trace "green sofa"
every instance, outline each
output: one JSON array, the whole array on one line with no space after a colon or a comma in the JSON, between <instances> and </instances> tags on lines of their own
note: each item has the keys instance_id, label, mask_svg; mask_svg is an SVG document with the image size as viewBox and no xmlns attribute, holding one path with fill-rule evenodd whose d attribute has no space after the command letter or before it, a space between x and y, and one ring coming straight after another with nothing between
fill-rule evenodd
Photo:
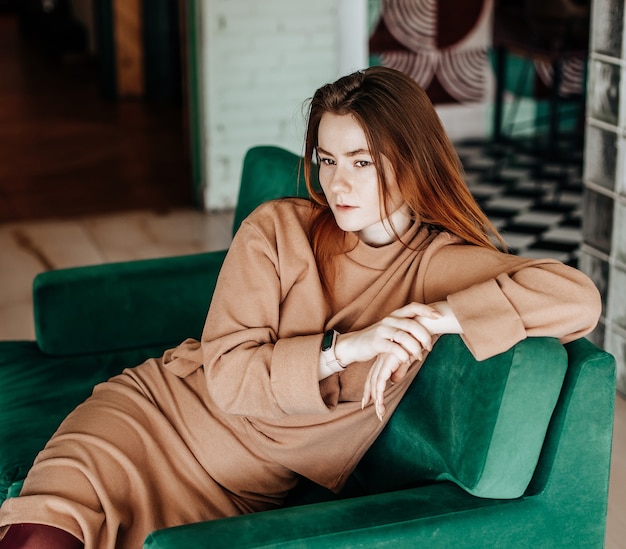
<instances>
[{"instance_id":1,"label":"green sofa","mask_svg":"<svg viewBox=\"0 0 626 549\"><path fill-rule=\"evenodd\" d=\"M604 541L615 388L614 358L583 338L564 347L552 338L526 339L505 353L481 362L474 360L458 336L442 336L386 428L358 466L341 495L332 493L303 479L282 509L171 528L150 533L144 548L361 547L509 548L602 547ZM189 337L199 337L224 252L213 253L58 270L39 274L33 285L37 341L0 342L0 500L17 496L32 461L67 413L89 395L95 384ZM234 227L260 202L275 197L305 193L297 156L276 147L255 147L245 157Z\"/></svg>"}]
</instances>

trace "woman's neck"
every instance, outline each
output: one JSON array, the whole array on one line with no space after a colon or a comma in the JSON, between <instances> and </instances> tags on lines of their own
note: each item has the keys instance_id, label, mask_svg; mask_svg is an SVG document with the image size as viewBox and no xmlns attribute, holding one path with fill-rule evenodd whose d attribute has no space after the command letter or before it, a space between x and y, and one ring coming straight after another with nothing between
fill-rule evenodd
<instances>
[{"instance_id":1,"label":"woman's neck","mask_svg":"<svg viewBox=\"0 0 626 549\"><path fill-rule=\"evenodd\" d=\"M389 244L397 240L405 234L413 224L414 220L407 205L405 204L379 223L363 230L359 231L357 235L362 242L372 247L381 247Z\"/></svg>"}]
</instances>

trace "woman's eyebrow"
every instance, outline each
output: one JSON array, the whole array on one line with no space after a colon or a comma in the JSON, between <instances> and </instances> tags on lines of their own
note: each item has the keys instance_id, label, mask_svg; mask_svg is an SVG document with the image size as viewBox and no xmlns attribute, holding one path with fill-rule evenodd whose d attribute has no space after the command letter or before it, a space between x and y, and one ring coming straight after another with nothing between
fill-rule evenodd
<instances>
[{"instance_id":1,"label":"woman's eyebrow","mask_svg":"<svg viewBox=\"0 0 626 549\"><path fill-rule=\"evenodd\" d=\"M349 151L343 155L351 157L363 154L371 155L368 149L362 148L360 148L353 151ZM323 154L331 156L333 156L333 154L318 146L317 148L317 152Z\"/></svg>"}]
</instances>

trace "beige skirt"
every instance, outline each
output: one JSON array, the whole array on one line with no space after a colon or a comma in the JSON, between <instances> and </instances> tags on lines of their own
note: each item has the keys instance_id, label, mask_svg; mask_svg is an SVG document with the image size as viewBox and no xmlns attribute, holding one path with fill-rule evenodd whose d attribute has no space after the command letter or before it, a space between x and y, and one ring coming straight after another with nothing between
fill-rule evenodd
<instances>
[{"instance_id":1,"label":"beige skirt","mask_svg":"<svg viewBox=\"0 0 626 549\"><path fill-rule=\"evenodd\" d=\"M162 368L160 360L150 360L96 387L92 396L69 415L37 458L24 484L20 497L7 500L0 510L0 526L21 523L44 524L64 529L83 541L87 549L140 548L149 532L161 528L273 508L280 504L295 482L294 474L265 457L258 448L251 448L247 437L243 418L220 418L208 396L203 368L181 379Z\"/></svg>"}]
</instances>

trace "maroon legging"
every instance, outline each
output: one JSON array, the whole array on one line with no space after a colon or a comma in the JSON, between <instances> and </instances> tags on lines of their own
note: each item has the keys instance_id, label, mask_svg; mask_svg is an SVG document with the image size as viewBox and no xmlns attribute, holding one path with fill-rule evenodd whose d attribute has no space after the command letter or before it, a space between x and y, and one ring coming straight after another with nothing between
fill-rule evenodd
<instances>
[{"instance_id":1,"label":"maroon legging","mask_svg":"<svg viewBox=\"0 0 626 549\"><path fill-rule=\"evenodd\" d=\"M63 530L51 526L35 524L15 524L10 526L5 536L0 542L0 549L39 549L43 548L52 549L83 549L84 545L81 541Z\"/></svg>"}]
</instances>

